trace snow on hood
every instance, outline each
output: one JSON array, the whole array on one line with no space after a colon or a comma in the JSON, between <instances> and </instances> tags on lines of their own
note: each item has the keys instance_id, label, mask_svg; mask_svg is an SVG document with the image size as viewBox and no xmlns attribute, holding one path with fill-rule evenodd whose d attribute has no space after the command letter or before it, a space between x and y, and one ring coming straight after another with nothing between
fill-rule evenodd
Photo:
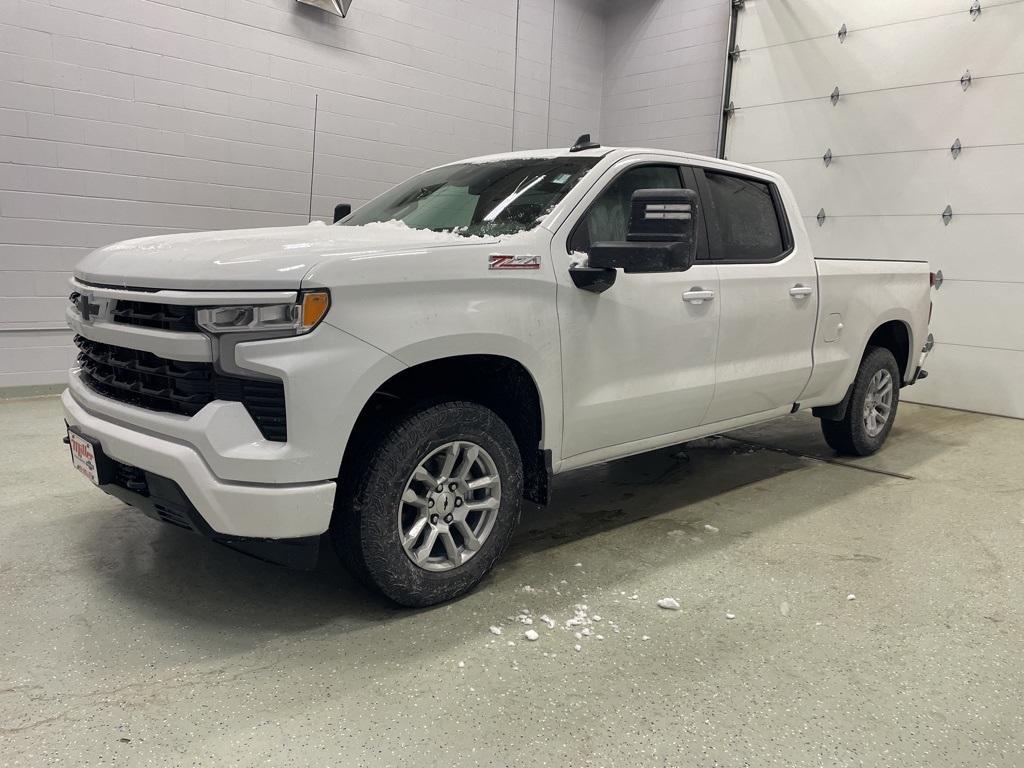
<instances>
[{"instance_id":1,"label":"snow on hood","mask_svg":"<svg viewBox=\"0 0 1024 768\"><path fill-rule=\"evenodd\" d=\"M399 221L380 222L357 226L327 226L317 220L309 225L167 235L123 241L94 251L78 264L75 274L79 279L98 284L145 288L216 289L274 289L298 287L303 277L313 266L328 260L345 260L412 248L454 247L492 242L498 238L465 237L453 233L414 229Z\"/></svg>"}]
</instances>

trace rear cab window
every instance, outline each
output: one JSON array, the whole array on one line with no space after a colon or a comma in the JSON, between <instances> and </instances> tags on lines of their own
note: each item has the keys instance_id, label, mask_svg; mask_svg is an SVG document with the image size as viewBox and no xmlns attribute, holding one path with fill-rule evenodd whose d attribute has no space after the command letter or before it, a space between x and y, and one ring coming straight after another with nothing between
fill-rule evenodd
<instances>
[{"instance_id":1,"label":"rear cab window","mask_svg":"<svg viewBox=\"0 0 1024 768\"><path fill-rule=\"evenodd\" d=\"M698 177L713 260L722 262L753 263L766 263L781 260L792 250L792 237L778 191L775 184L759 179L704 168Z\"/></svg>"}]
</instances>

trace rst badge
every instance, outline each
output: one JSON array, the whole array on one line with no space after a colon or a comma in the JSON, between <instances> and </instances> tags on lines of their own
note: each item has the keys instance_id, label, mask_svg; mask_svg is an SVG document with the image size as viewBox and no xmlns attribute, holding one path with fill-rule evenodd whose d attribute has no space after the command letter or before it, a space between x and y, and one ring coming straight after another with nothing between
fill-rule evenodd
<instances>
[{"instance_id":1,"label":"rst badge","mask_svg":"<svg viewBox=\"0 0 1024 768\"><path fill-rule=\"evenodd\" d=\"M509 270L532 269L539 269L541 265L540 255L524 254L511 255L503 254L491 254L489 257L489 270Z\"/></svg>"}]
</instances>

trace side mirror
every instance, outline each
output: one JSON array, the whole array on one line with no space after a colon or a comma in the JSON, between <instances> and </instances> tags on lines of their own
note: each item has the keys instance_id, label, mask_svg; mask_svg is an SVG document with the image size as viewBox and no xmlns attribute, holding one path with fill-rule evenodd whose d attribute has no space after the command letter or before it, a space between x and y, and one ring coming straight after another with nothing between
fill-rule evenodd
<instances>
[{"instance_id":1,"label":"side mirror","mask_svg":"<svg viewBox=\"0 0 1024 768\"><path fill-rule=\"evenodd\" d=\"M582 290L594 293L601 293L611 288L616 279L617 273L615 269L595 268L580 266L570 267L569 273L574 285Z\"/></svg>"},{"instance_id":2,"label":"side mirror","mask_svg":"<svg viewBox=\"0 0 1024 768\"><path fill-rule=\"evenodd\" d=\"M340 203L335 206L334 211L333 222L336 223L350 214L352 210L352 205L345 203Z\"/></svg>"},{"instance_id":3,"label":"side mirror","mask_svg":"<svg viewBox=\"0 0 1024 768\"><path fill-rule=\"evenodd\" d=\"M627 273L678 272L688 270L695 261L697 240L693 217L697 210L697 193L686 189L644 189L633 192L629 225L625 242L599 242L592 245L589 254L589 267L599 269L622 269Z\"/></svg>"}]
</instances>

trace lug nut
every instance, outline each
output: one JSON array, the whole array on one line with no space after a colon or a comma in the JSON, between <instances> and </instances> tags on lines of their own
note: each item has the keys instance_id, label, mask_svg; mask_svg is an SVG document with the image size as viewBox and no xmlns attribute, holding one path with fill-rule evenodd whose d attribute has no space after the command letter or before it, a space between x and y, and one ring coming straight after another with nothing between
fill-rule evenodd
<instances>
[{"instance_id":1,"label":"lug nut","mask_svg":"<svg viewBox=\"0 0 1024 768\"><path fill-rule=\"evenodd\" d=\"M433 508L435 504L434 498L433 500L432 498L428 500L428 508Z\"/></svg>"},{"instance_id":2,"label":"lug nut","mask_svg":"<svg viewBox=\"0 0 1024 768\"><path fill-rule=\"evenodd\" d=\"M438 484L435 490L439 493L444 491L442 490L444 490L443 484Z\"/></svg>"},{"instance_id":3,"label":"lug nut","mask_svg":"<svg viewBox=\"0 0 1024 768\"><path fill-rule=\"evenodd\" d=\"M449 485L449 490L452 491L456 491L458 487L457 483L452 481Z\"/></svg>"},{"instance_id":4,"label":"lug nut","mask_svg":"<svg viewBox=\"0 0 1024 768\"><path fill-rule=\"evenodd\" d=\"M461 498L456 498L454 502L455 507L460 507L463 503Z\"/></svg>"},{"instance_id":5,"label":"lug nut","mask_svg":"<svg viewBox=\"0 0 1024 768\"><path fill-rule=\"evenodd\" d=\"M450 512L449 514L445 516L444 521L449 524L453 521L454 517Z\"/></svg>"},{"instance_id":6,"label":"lug nut","mask_svg":"<svg viewBox=\"0 0 1024 768\"><path fill-rule=\"evenodd\" d=\"M434 514L430 516L430 522L432 525L436 525L440 517L436 514Z\"/></svg>"}]
</instances>

